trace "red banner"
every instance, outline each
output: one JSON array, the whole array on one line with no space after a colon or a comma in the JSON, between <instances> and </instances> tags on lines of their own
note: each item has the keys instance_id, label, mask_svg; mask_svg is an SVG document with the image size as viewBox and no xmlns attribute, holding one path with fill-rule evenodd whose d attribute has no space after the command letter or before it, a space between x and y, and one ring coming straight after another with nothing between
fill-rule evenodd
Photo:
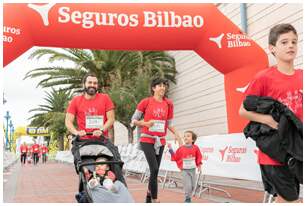
<instances>
[{"instance_id":1,"label":"red banner","mask_svg":"<svg viewBox=\"0 0 306 206\"><path fill-rule=\"evenodd\" d=\"M240 105L242 96L236 89L245 86L256 71L267 67L268 61L265 52L253 41L241 32L239 28L220 12L216 6L212 4L130 4L123 3L103 4L84 3L74 4L37 4L5 3L4 8L4 31L3 35L4 45L4 67L27 50L34 46L40 46L70 48L80 48L114 50L193 50L220 72L225 75L225 86L229 132L240 132L244 124L243 120L238 116L238 109Z\"/></svg>"}]
</instances>

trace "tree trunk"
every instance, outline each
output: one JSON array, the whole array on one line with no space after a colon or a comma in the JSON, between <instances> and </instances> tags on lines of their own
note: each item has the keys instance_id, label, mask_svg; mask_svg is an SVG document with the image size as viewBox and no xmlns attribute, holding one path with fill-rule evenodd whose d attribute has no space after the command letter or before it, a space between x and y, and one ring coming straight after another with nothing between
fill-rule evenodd
<instances>
[{"instance_id":1,"label":"tree trunk","mask_svg":"<svg viewBox=\"0 0 306 206\"><path fill-rule=\"evenodd\" d=\"M58 147L59 151L63 151L64 149L64 139L63 135L60 135L58 138Z\"/></svg>"},{"instance_id":2,"label":"tree trunk","mask_svg":"<svg viewBox=\"0 0 306 206\"><path fill-rule=\"evenodd\" d=\"M109 138L114 145L115 141L115 134L114 125L108 129L108 134Z\"/></svg>"}]
</instances>

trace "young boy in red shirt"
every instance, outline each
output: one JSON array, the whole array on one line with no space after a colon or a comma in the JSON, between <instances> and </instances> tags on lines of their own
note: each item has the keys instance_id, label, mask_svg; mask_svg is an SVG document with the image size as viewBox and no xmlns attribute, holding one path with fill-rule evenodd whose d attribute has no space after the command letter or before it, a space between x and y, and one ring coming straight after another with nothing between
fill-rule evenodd
<instances>
[{"instance_id":1,"label":"young boy in red shirt","mask_svg":"<svg viewBox=\"0 0 306 206\"><path fill-rule=\"evenodd\" d=\"M299 69L294 69L294 62L297 52L297 45L298 39L296 30L291 24L280 24L275 26L270 30L269 39L269 49L276 59L277 63L276 65L263 70L258 73L250 84L245 92L245 95L266 96L270 97L280 102L285 105L302 121L303 117L303 70ZM297 201L299 197L299 183L295 177L290 172L287 165L283 165L266 154L259 150L258 153L258 163L260 164L264 186L268 185L277 195L276 202L290 202ZM272 128L276 129L278 128L278 124L271 115L261 114L246 110L242 104L240 108L239 114L248 120L268 125Z\"/></svg>"},{"instance_id":2,"label":"young boy in red shirt","mask_svg":"<svg viewBox=\"0 0 306 206\"><path fill-rule=\"evenodd\" d=\"M185 193L185 202L190 204L191 200L193 191L196 186L196 168L197 168L199 172L201 170L202 160L202 155L198 146L194 144L197 138L197 136L194 132L190 131L186 131L184 134L184 140L185 144L183 145L181 140L179 138L178 141L180 146L175 153L173 150L171 144L168 144L169 151L171 155L171 159L172 161L176 161L178 168L182 171L183 175L183 185Z\"/></svg>"}]
</instances>

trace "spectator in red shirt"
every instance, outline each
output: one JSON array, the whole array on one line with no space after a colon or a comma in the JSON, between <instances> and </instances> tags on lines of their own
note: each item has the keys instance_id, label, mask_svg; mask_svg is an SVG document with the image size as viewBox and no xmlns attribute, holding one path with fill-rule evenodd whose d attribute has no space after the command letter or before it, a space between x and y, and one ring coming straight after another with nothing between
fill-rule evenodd
<instances>
[{"instance_id":1,"label":"spectator in red shirt","mask_svg":"<svg viewBox=\"0 0 306 206\"><path fill-rule=\"evenodd\" d=\"M40 148L39 143L38 145L34 139L34 144L32 145L33 157L34 166L35 165L38 163L39 159L38 155L40 151Z\"/></svg>"},{"instance_id":2,"label":"spectator in red shirt","mask_svg":"<svg viewBox=\"0 0 306 206\"><path fill-rule=\"evenodd\" d=\"M303 122L303 69L294 69L294 60L297 54L297 48L298 38L296 30L291 24L280 24L275 26L270 30L269 39L269 51L276 57L277 65L264 69L257 74L248 86L248 87L244 95L267 96L279 101L285 105ZM297 202L299 197L300 187L299 182L295 176L290 172L287 164L283 165L279 162L273 159L266 154L259 150L258 153L258 162L260 165L261 172L265 190L277 194L276 202ZM242 104L239 112L241 116L251 121L267 125L274 129L278 129L278 122L275 121L271 115L256 113L251 111L247 111Z\"/></svg>"},{"instance_id":3,"label":"spectator in red shirt","mask_svg":"<svg viewBox=\"0 0 306 206\"><path fill-rule=\"evenodd\" d=\"M22 163L24 164L26 163L26 159L28 150L28 146L27 146L26 142L22 142L24 143L20 146L20 153L21 165Z\"/></svg>"},{"instance_id":4,"label":"spectator in red shirt","mask_svg":"<svg viewBox=\"0 0 306 206\"><path fill-rule=\"evenodd\" d=\"M140 137L140 146L144 153L150 169L150 177L148 186L148 190L146 198L146 202L160 202L158 199L158 187L157 180L159 168L161 161L165 143L166 143L165 137L168 129L174 134L176 139L179 138L179 135L172 123L173 115L173 104L171 100L165 97L165 93L169 86L167 80L156 78L151 83L151 94L153 95L144 99L138 104L135 112L132 118L132 124L133 124L139 127L142 127Z\"/></svg>"},{"instance_id":5,"label":"spectator in red shirt","mask_svg":"<svg viewBox=\"0 0 306 206\"><path fill-rule=\"evenodd\" d=\"M178 168L182 171L183 179L183 185L185 193L185 203L190 203L191 201L193 190L195 189L196 185L196 167L200 173L201 169L202 161L202 155L198 146L194 144L197 138L197 136L194 132L190 131L186 131L184 134L184 145L182 145L182 141L180 139L179 142L180 147L176 150L178 151L174 152L171 146L171 144L168 144L169 151L171 155L171 159L172 161L176 161Z\"/></svg>"},{"instance_id":6,"label":"spectator in red shirt","mask_svg":"<svg viewBox=\"0 0 306 206\"><path fill-rule=\"evenodd\" d=\"M42 163L46 163L47 162L48 150L48 146L47 148L46 144L43 144L41 147L42 161Z\"/></svg>"}]
</instances>

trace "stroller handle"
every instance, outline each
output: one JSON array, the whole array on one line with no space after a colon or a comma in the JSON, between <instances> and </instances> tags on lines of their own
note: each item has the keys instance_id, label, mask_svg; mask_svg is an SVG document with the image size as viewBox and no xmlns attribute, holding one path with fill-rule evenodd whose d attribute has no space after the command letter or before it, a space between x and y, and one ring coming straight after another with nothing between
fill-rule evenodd
<instances>
[{"instance_id":1,"label":"stroller handle","mask_svg":"<svg viewBox=\"0 0 306 206\"><path fill-rule=\"evenodd\" d=\"M80 140L81 136L79 135L74 135L73 133L72 137L73 135L72 141L76 141L74 140L80 141L81 139ZM101 135L100 136L101 140L105 141L107 139L103 134ZM86 135L89 136L93 136L93 132L86 132Z\"/></svg>"}]
</instances>

